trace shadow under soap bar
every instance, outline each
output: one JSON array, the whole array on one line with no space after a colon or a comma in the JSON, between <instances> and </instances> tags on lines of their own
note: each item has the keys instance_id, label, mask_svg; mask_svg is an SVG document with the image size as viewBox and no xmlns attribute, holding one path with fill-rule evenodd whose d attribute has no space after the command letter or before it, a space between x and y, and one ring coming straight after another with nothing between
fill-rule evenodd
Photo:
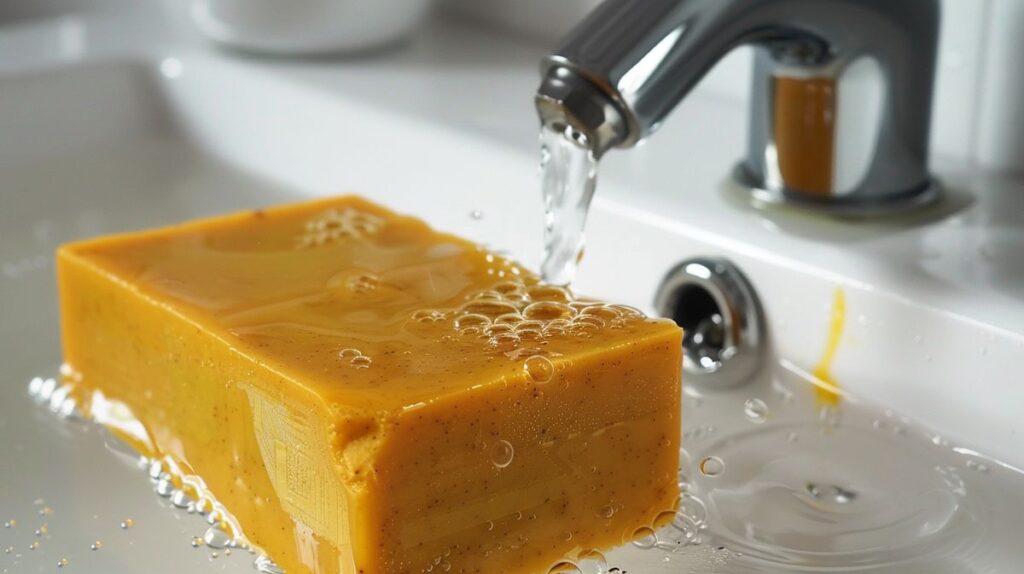
<instances>
[{"instance_id":1,"label":"shadow under soap bar","mask_svg":"<svg viewBox=\"0 0 1024 574\"><path fill-rule=\"evenodd\" d=\"M128 408L146 432L118 432L149 456L170 456L186 473L198 475L239 521L246 535L290 574L306 572L380 574L446 572L544 572L561 558L622 543L675 504L680 422L680 330L669 321L648 318L627 307L579 301L560 288L543 285L529 272L472 244L355 197L343 197L207 219L167 228L73 243L60 248L58 263L64 353L81 404L98 395Z\"/></svg>"}]
</instances>

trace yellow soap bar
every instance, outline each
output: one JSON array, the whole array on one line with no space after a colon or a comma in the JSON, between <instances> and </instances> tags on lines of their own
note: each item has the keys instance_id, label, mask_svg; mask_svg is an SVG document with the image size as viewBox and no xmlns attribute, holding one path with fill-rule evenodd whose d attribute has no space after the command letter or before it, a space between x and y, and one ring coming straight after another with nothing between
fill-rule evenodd
<instances>
[{"instance_id":1,"label":"yellow soap bar","mask_svg":"<svg viewBox=\"0 0 1024 574\"><path fill-rule=\"evenodd\" d=\"M114 425L114 430L150 456L170 457L185 473L197 475L238 520L247 536L290 574L307 572L352 574L540 572L567 556L620 544L676 504L680 417L680 330L670 321L647 318L631 308L577 300L564 289L546 285L511 261L356 197L342 197L200 220L173 227L73 243L59 249L58 266L64 351L74 395L85 404L113 404L142 423Z\"/></svg>"}]
</instances>

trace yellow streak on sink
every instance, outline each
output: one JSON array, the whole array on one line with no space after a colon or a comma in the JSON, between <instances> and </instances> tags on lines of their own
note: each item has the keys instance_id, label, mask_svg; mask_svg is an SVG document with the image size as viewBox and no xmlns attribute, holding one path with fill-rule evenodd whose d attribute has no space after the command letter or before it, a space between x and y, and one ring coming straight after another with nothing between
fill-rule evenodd
<instances>
[{"instance_id":1,"label":"yellow streak on sink","mask_svg":"<svg viewBox=\"0 0 1024 574\"><path fill-rule=\"evenodd\" d=\"M837 405L840 401L839 385L830 372L833 361L838 350L845 324L846 310L845 293L841 288L836 290L834 297L831 320L824 354L812 373L817 383L815 390L817 398L820 404L832 406Z\"/></svg>"}]
</instances>

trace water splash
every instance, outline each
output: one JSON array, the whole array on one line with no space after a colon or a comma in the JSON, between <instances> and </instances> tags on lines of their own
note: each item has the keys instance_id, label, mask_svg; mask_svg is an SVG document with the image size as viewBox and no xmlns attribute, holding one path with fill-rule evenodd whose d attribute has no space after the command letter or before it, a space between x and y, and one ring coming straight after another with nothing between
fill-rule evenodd
<instances>
[{"instance_id":1,"label":"water splash","mask_svg":"<svg viewBox=\"0 0 1024 574\"><path fill-rule=\"evenodd\" d=\"M592 148L585 135L568 126L560 129L553 126L544 126L541 131L541 158L542 190L545 210L544 255L541 271L544 281L558 285L568 285L574 279L585 241L584 230L587 214L596 185L597 159Z\"/></svg>"}]
</instances>

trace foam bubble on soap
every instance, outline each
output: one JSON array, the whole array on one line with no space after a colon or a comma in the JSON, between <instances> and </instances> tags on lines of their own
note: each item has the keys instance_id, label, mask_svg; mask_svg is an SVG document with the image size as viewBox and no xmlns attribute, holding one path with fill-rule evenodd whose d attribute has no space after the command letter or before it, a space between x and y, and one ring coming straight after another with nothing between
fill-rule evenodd
<instances>
[{"instance_id":1,"label":"foam bubble on soap","mask_svg":"<svg viewBox=\"0 0 1024 574\"><path fill-rule=\"evenodd\" d=\"M464 303L457 307L448 309L420 309L411 314L411 322L418 324L425 324L450 322L453 332L464 341L480 341L486 349L503 354L510 359L519 360L535 356L558 356L541 349L554 339L568 337L587 340L603 329L620 329L629 323L646 319L646 315L635 308L579 299L567 288L538 282L530 278L515 277L496 282L488 287L468 294ZM499 267L511 264L488 253L488 261Z\"/></svg>"},{"instance_id":2,"label":"foam bubble on soap","mask_svg":"<svg viewBox=\"0 0 1024 574\"><path fill-rule=\"evenodd\" d=\"M312 218L304 224L303 232L296 240L296 247L300 249L326 246L350 239L364 239L376 235L383 227L386 221L382 217L352 208L347 207L342 209L334 208L329 209Z\"/></svg>"}]
</instances>

